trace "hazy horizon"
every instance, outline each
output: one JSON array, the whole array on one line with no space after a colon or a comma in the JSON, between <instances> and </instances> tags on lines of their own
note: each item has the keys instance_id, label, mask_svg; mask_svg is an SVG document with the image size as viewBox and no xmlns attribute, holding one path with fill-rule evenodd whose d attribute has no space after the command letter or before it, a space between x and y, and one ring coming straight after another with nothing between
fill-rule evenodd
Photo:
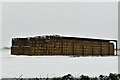
<instances>
[{"instance_id":1,"label":"hazy horizon","mask_svg":"<svg viewBox=\"0 0 120 80\"><path fill-rule=\"evenodd\" d=\"M12 37L23 37L40 35L49 34L57 34L69 36L88 37L92 38L109 39L118 39L118 19L117 21L118 15L117 3L107 2L104 3L100 2L72 2L74 3L69 2L63 3L65 2L54 3L56 2L24 2L15 2L11 3L3 2L3 7L2 11L3 15L2 22L3 20L2 37L2 46L11 46L11 41Z\"/></svg>"}]
</instances>

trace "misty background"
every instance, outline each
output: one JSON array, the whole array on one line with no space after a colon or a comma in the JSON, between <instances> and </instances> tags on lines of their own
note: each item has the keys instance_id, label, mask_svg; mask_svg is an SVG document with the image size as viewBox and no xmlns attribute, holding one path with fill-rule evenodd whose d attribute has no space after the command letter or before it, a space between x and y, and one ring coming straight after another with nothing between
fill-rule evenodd
<instances>
[{"instance_id":1,"label":"misty background","mask_svg":"<svg viewBox=\"0 0 120 80\"><path fill-rule=\"evenodd\" d=\"M32 36L50 34L56 34L72 36L89 37L93 38L118 39L118 22L117 3L109 2L95 2L91 3L83 2L57 2L59 3L53 2L40 2L22 2L14 3L10 2L12 3L3 3L3 14L2 18L3 24L2 34L3 40L3 46L11 46L11 41L12 37L21 37Z\"/></svg>"},{"instance_id":2,"label":"misty background","mask_svg":"<svg viewBox=\"0 0 120 80\"><path fill-rule=\"evenodd\" d=\"M11 39L14 37L21 37L36 36L48 34L57 34L67 36L88 37L92 38L109 39L113 39L117 40L118 38L118 6L117 2L3 2L2 7L2 27L2 47L10 47L11 45ZM3 55L2 66L2 77L16 77L21 75L22 73L23 77L36 77L41 75L42 76L57 76L65 74L70 73L74 75L85 74L92 76L97 76L101 74L109 74L110 72L117 73L118 73L118 57L116 56L102 57L90 57L92 56L86 57L80 57L72 58L68 56L51 56L53 57L47 56L30 57L24 56L11 56L10 54L10 50L3 50L2 55Z\"/></svg>"}]
</instances>

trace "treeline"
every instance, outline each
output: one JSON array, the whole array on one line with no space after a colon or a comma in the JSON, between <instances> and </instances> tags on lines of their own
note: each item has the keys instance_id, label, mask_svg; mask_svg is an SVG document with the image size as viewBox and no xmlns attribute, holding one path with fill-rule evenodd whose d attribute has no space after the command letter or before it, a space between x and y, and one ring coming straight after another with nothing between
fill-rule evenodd
<instances>
[{"instance_id":1,"label":"treeline","mask_svg":"<svg viewBox=\"0 0 120 80\"><path fill-rule=\"evenodd\" d=\"M98 76L100 77L91 77L84 75L78 76L80 77L75 77L70 74L65 75L61 77L47 78L36 78L38 77L34 78L4 78L0 80L120 80L120 74L116 74L110 73L109 76L103 75Z\"/></svg>"}]
</instances>

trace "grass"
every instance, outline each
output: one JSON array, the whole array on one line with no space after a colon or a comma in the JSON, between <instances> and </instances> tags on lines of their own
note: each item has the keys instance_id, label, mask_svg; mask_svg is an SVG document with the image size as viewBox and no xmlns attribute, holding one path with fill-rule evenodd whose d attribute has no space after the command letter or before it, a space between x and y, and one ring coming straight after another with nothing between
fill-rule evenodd
<instances>
[{"instance_id":1,"label":"grass","mask_svg":"<svg viewBox=\"0 0 120 80\"><path fill-rule=\"evenodd\" d=\"M111 73L107 76L105 75L99 75L99 77L90 77L85 75L81 75L78 77L77 78L73 76L70 74L65 75L61 77L45 78L36 78L38 77L34 78L3 78L0 80L120 80L120 74L113 73L115 74Z\"/></svg>"}]
</instances>

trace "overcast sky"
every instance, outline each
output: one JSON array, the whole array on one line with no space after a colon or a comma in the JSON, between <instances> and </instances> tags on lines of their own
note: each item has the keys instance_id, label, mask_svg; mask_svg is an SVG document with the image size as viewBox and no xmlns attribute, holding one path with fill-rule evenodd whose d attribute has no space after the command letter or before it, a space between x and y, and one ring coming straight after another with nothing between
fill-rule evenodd
<instances>
[{"instance_id":1,"label":"overcast sky","mask_svg":"<svg viewBox=\"0 0 120 80\"><path fill-rule=\"evenodd\" d=\"M56 34L72 36L88 37L95 38L118 39L118 22L117 9L117 5L116 3L108 2L104 3L102 2L96 3L98 2L71 2L73 3L69 2L39 2L21 2L15 3L17 2L9 3L5 3L4 1L3 5L3 9L2 13L3 13L2 19L3 23L3 35L3 46L10 46L10 41L12 37L20 37L31 36L49 34Z\"/></svg>"}]
</instances>

